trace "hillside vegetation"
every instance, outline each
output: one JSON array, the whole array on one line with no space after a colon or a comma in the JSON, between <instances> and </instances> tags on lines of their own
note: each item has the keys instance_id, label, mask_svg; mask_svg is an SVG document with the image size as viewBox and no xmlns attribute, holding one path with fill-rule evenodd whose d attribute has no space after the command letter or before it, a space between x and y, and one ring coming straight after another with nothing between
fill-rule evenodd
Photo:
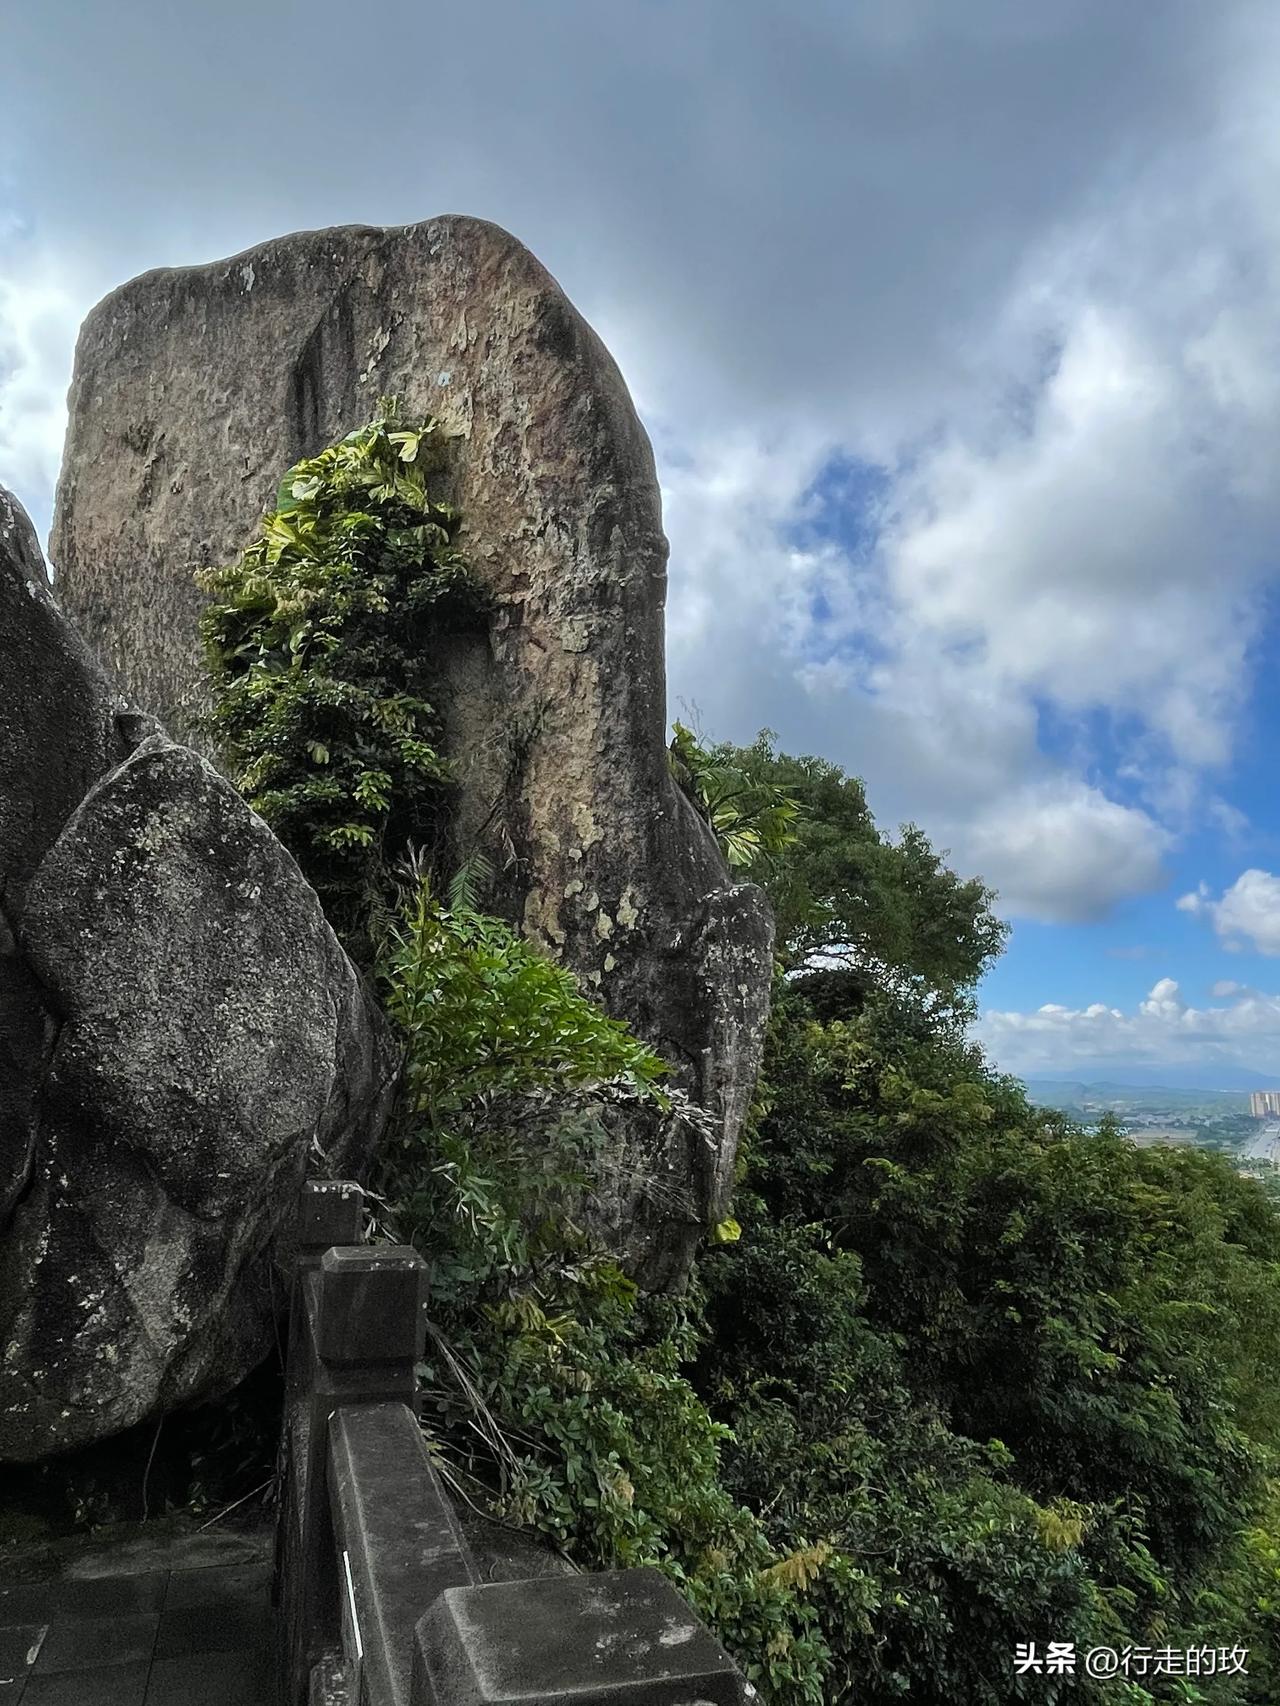
<instances>
[{"instance_id":1,"label":"hillside vegetation","mask_svg":"<svg viewBox=\"0 0 1280 1706\"><path fill-rule=\"evenodd\" d=\"M276 820L350 941L367 945L411 1063L380 1186L387 1230L416 1242L432 1269L433 1335L424 1374L424 1418L438 1463L461 1496L533 1531L586 1566L655 1563L682 1585L771 1703L947 1701L977 1706L1020 1700L1268 1702L1280 1691L1272 1655L1280 1564L1271 1476L1280 1415L1280 1221L1259 1188L1205 1152L1134 1148L1107 1122L1090 1134L1030 1102L965 1040L976 982L1004 939L987 889L953 874L915 828L892 840L876 829L859 783L824 760L781 755L767 734L747 748L709 747L678 729L672 764L739 872L766 887L778 918L778 975L766 1063L740 1165L734 1220L712 1229L693 1287L681 1299L642 1297L583 1230L601 1122L619 1100L645 1100L673 1120L694 1119L654 1056L500 919L486 915L483 860L450 872L408 846L413 813L447 806L448 776L424 682L399 679L395 597L419 567L432 591L412 604L426 646L433 616L471 598L446 514L432 519L422 484L404 476L433 429L387 416L285 481L286 508L243 562L214 578L207 630L220 726L257 808ZM1248 1646L1250 1675L1113 1681L1014 1670L1015 1646Z\"/></svg>"}]
</instances>

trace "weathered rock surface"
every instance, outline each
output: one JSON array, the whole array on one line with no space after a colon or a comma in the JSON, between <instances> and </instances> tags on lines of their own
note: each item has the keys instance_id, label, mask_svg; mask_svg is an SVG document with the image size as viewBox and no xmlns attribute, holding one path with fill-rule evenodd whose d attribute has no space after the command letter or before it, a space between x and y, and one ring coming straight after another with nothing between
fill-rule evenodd
<instances>
[{"instance_id":1,"label":"weathered rock surface","mask_svg":"<svg viewBox=\"0 0 1280 1706\"><path fill-rule=\"evenodd\" d=\"M387 1031L293 861L227 782L193 751L174 744L115 694L54 602L26 516L0 492L0 1345L0 1458L25 1462L110 1434L171 1405L230 1386L264 1355L272 1328L269 1257L274 1231L290 1212L313 1144L328 1152L324 1171L360 1171L382 1127L398 1061Z\"/></svg>"},{"instance_id":2,"label":"weathered rock surface","mask_svg":"<svg viewBox=\"0 0 1280 1706\"><path fill-rule=\"evenodd\" d=\"M30 877L93 782L127 755L131 728L125 703L108 685L79 637L57 612L31 522L17 501L0 488L0 1225L28 1180L35 1146L34 1098L57 1028L14 938L13 924L20 917Z\"/></svg>"},{"instance_id":3,"label":"weathered rock surface","mask_svg":"<svg viewBox=\"0 0 1280 1706\"><path fill-rule=\"evenodd\" d=\"M150 273L119 289L91 313L80 336L53 547L61 595L132 698L185 735L201 696L193 565L231 560L247 540L286 467L368 419L379 394L397 394L409 410L434 413L455 436L451 494L465 517L460 544L494 598L490 631L450 642L441 659L450 751L463 777L457 848L487 850L502 873L500 905L678 1065L683 1082L716 1119L716 1136L695 1157L632 1125L621 1139L614 1218L631 1267L650 1285L677 1279L702 1228L722 1213L743 1106L758 1066L770 973L770 920L759 893L732 885L710 832L671 779L666 761L663 611L666 551L652 451L613 361L546 271L506 232L465 217L390 229L354 227L289 236L212 266Z\"/></svg>"}]
</instances>

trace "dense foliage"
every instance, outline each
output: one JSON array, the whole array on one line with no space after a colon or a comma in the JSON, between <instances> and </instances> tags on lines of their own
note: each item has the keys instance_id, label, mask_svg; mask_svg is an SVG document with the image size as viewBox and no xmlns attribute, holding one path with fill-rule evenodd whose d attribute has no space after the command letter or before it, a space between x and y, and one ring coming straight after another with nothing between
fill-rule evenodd
<instances>
[{"instance_id":1,"label":"dense foliage","mask_svg":"<svg viewBox=\"0 0 1280 1706\"><path fill-rule=\"evenodd\" d=\"M915 943L909 964L877 984L862 963L840 963L781 983L738 1205L742 1240L703 1258L703 1293L678 1304L640 1300L574 1216L601 1163L592 1138L602 1093L659 1094L657 1064L581 1000L566 978L500 926L465 907L450 914L420 894L389 963L392 1008L422 1047L418 1128L405 1132L388 1181L439 1277L428 1414L442 1459L463 1489L592 1565L654 1561L677 1578L738 1655L767 1699L1000 1702L1025 1698L1263 1700L1235 1679L1104 1684L1012 1672L1018 1642L1164 1646L1262 1640L1277 1586L1264 1469L1277 1415L1278 1223L1259 1190L1214 1156L1133 1147L1112 1130L1091 1135L1035 1108L965 1044L957 1016L998 935L979 920L953 944ZM883 895L901 887L900 912L926 907L929 869L950 905L960 884L942 867L880 840L878 860L846 847L838 906L853 911L851 870L873 868ZM807 812L758 825L754 875L799 887L786 859L812 869ZM741 757L696 777L704 802L746 765ZM856 786L823 767L837 801ZM537 1118L536 1096L554 1090L552 1118ZM812 937L812 913L783 928ZM527 978L555 985L546 1007ZM748 797L736 828L753 829Z\"/></svg>"},{"instance_id":2,"label":"dense foliage","mask_svg":"<svg viewBox=\"0 0 1280 1706\"><path fill-rule=\"evenodd\" d=\"M734 778L731 806L747 822L771 827L777 820L780 801L790 801L785 841L767 838L743 862L750 877L766 888L776 916L779 960L787 974L837 969L847 974L840 985L846 999L875 990L926 1001L935 1016L964 999L1005 940L1006 928L990 910L995 896L981 881L956 877L916 827L907 824L896 841L877 832L861 782L825 759L778 754L771 732L763 730L750 747L713 746L702 757L713 773Z\"/></svg>"},{"instance_id":3,"label":"dense foliage","mask_svg":"<svg viewBox=\"0 0 1280 1706\"><path fill-rule=\"evenodd\" d=\"M499 922L477 911L462 884L443 905L421 879L409 888L400 920L389 933L381 970L387 1005L409 1045L406 1093L383 1166L388 1226L420 1247L429 1265L433 1309L422 1413L440 1465L461 1496L537 1532L582 1563L598 1567L655 1562L676 1578L732 1644L784 1695L817 1703L821 1645L809 1636L816 1615L798 1596L809 1567L770 1548L762 1526L719 1482L718 1457L725 1436L681 1372L698 1341L684 1304L644 1298L588 1236L585 1213L603 1180L602 1125L621 1104L649 1103L657 1118L697 1119L680 1093L662 1087L663 1063L581 994L572 979Z\"/></svg>"},{"instance_id":4,"label":"dense foliage","mask_svg":"<svg viewBox=\"0 0 1280 1706\"><path fill-rule=\"evenodd\" d=\"M1045 1698L1051 1678L1011 1674L1016 1641L1170 1645L1253 1643L1253 1679L1145 1679L1155 1699L1268 1700L1273 1682L1267 1650L1275 1587L1267 1476L1280 1415L1280 1223L1262 1191L1220 1157L1182 1149L1137 1149L1110 1127L1091 1134L1028 1104L1020 1087L992 1072L956 1022L999 933L978 915L943 940L927 932L882 976L857 955L791 978L777 992L766 1068L737 1204L743 1240L703 1261L708 1310L697 1384L734 1435L723 1460L727 1485L762 1515L777 1547L823 1540L873 1578L875 1611L861 1627L823 1576L816 1588L834 1664L826 1688L868 1700ZM813 941L809 906L791 907L793 896L821 894L825 872L866 870L904 893L864 935L878 960L909 938L912 906L931 907L920 871L935 870L938 912L987 905L979 885L961 885L908 835L866 860L856 841L876 831L844 808L851 845L837 850L805 813L796 850L751 870L777 896L783 957L796 966ZM827 800L857 803L862 792L831 766L776 758L764 739L736 761L821 776ZM847 917L857 889L842 878L832 908Z\"/></svg>"},{"instance_id":5,"label":"dense foliage","mask_svg":"<svg viewBox=\"0 0 1280 1706\"><path fill-rule=\"evenodd\" d=\"M1215 1155L1133 1147L1112 1129L1090 1134L1029 1103L964 1040L977 980L1004 938L985 887L953 875L916 829L881 836L858 783L824 760L782 756L766 734L748 748L706 747L677 727L672 767L740 873L765 884L778 915L780 971L764 1075L741 1160L737 1242L709 1249L684 1299L643 1299L590 1235L592 1196L608 1189L605 1136L620 1107L646 1105L653 1119L697 1120L651 1052L584 997L572 978L479 908L474 866L442 897L420 867L400 877L399 919L380 935L379 980L408 1048L406 1087L380 1181L387 1229L417 1242L432 1269L433 1317L423 1418L438 1462L462 1497L532 1530L588 1566L653 1562L675 1577L733 1650L767 1701L789 1706L826 1702L1199 1701L1223 1705L1272 1699L1280 1556L1270 1470L1280 1411L1280 1222L1263 1192ZM407 523L393 507L377 551L261 546L221 580L210 630L221 693L217 717L247 786L318 870L327 905L348 922L358 893L390 893L387 853L437 804L444 771L411 749L384 753L378 704L411 702L416 739L433 726L412 657L395 657L395 598L442 620L467 589L443 533L377 609L347 598ZM1014 1648L1023 1643L1251 1646L1250 1676L1116 1680L1014 1672ZM414 448L387 419L343 442L365 474L339 491L345 461L290 477L326 539L348 540L347 517L400 501L395 480L372 496L365 462ZM318 645L291 645L278 575L297 573ZM367 695L329 740L335 678ZM389 778L377 809L358 796L363 763ZM338 749L346 753L339 792L309 793ZM369 840L333 837L338 812L371 829ZM347 642L368 619L371 652Z\"/></svg>"},{"instance_id":6,"label":"dense foliage","mask_svg":"<svg viewBox=\"0 0 1280 1706\"><path fill-rule=\"evenodd\" d=\"M401 422L394 399L384 399L374 421L288 471L258 537L234 564L203 571L196 578L211 598L201 621L214 702L208 728L237 784L298 859L347 944L367 959L366 925L371 901L412 834L419 843L432 837L447 792L448 771L437 749L441 721L431 698L437 642L446 629L473 620L483 603L453 544L459 518L433 487L447 449L433 420Z\"/></svg>"},{"instance_id":7,"label":"dense foliage","mask_svg":"<svg viewBox=\"0 0 1280 1706\"><path fill-rule=\"evenodd\" d=\"M709 824L731 868L757 865L763 859L771 859L797 842L796 823L802 809L797 799L782 786L760 776L755 765L750 771L731 748L705 749L687 727L676 721L670 746L670 761L673 774Z\"/></svg>"},{"instance_id":8,"label":"dense foliage","mask_svg":"<svg viewBox=\"0 0 1280 1706\"><path fill-rule=\"evenodd\" d=\"M1019 1699L1010 1670L1016 1641L1173 1645L1245 1639L1250 1615L1240 1535L1267 1497L1263 1473L1276 1415L1277 1225L1257 1190L1216 1157L1164 1149L1137 1150L1112 1131L1088 1136L1037 1114L964 1050L904 1034L883 1009L822 1021L802 990L789 990L775 1013L768 1112L758 1121L740 1206L742 1244L707 1258L708 1336L698 1382L736 1437L725 1458L728 1486L769 1514L769 1537L780 1547L819 1533L876 1577L878 1612L861 1638L837 1603L827 1633L844 1647L847 1680L865 1700L928 1699L929 1678L945 1681L948 1700ZM1254 1698L1226 1687L1206 1699ZM1029 1699L1047 1680L1023 1678Z\"/></svg>"}]
</instances>

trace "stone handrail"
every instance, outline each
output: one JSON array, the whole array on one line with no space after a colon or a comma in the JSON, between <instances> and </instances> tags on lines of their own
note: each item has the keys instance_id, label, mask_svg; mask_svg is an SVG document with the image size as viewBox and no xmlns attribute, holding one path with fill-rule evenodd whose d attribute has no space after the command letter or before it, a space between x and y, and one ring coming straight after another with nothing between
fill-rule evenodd
<instances>
[{"instance_id":1,"label":"stone handrail","mask_svg":"<svg viewBox=\"0 0 1280 1706\"><path fill-rule=\"evenodd\" d=\"M424 1351L426 1266L412 1248L362 1244L363 1192L349 1180L304 1185L287 1262L291 1285L275 1572L278 1637L278 1697L283 1706L595 1706L737 1706L753 1692L730 1659L661 1574L648 1568L483 1583L426 1448L415 1410L416 1366Z\"/></svg>"}]
</instances>

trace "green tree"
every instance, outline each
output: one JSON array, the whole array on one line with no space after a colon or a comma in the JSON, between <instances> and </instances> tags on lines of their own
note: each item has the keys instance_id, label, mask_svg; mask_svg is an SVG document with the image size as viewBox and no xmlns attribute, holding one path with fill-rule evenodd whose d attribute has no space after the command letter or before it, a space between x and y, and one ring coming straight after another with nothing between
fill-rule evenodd
<instances>
[{"instance_id":1,"label":"green tree","mask_svg":"<svg viewBox=\"0 0 1280 1706\"><path fill-rule=\"evenodd\" d=\"M1138 1150L1109 1125L1094 1134L1029 1104L1020 1085L993 1072L964 1034L975 982L1003 939L988 889L951 874L915 829L890 842L874 827L860 785L823 761L781 756L765 734L750 748L713 747L709 761L741 777L734 806L750 819L751 778L800 802L789 844L755 853L744 872L767 887L777 908L782 966L754 1122L744 1145L737 1209L742 1240L703 1259L708 1326L695 1377L715 1416L732 1430L722 1473L780 1549L825 1548L810 1592L830 1654L828 1698L981 1702L1050 1697L1047 1678L1014 1679L1009 1662L1015 1640L1169 1644L1270 1641L1276 1600L1270 1469L1280 1415L1280 1222L1262 1191L1220 1158L1190 1150ZM1184 1682L1135 1683L1130 1698L1266 1699L1238 1679ZM846 1571L855 1571L856 1606L841 1594ZM1063 1693L1088 1698L1088 1684L1073 1678Z\"/></svg>"},{"instance_id":2,"label":"green tree","mask_svg":"<svg viewBox=\"0 0 1280 1706\"><path fill-rule=\"evenodd\" d=\"M760 849L745 865L744 874L764 887L776 912L778 960L788 974L839 970L850 1001L858 990L896 990L935 1003L952 1003L967 994L1003 945L1007 929L992 912L993 892L977 879L959 879L916 826L905 825L896 841L880 834L868 809L862 783L825 759L779 754L767 729L748 747L719 744L708 749L709 763L740 778L735 806L747 818L783 799L794 803L785 842Z\"/></svg>"}]
</instances>

